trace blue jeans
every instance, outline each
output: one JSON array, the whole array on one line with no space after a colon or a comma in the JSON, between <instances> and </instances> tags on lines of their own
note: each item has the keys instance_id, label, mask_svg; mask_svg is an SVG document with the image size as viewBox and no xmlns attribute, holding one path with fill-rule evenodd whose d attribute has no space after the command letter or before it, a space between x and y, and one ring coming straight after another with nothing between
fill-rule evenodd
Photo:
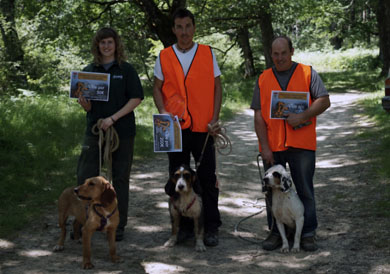
<instances>
[{"instance_id":1,"label":"blue jeans","mask_svg":"<svg viewBox=\"0 0 390 274\"><path fill-rule=\"evenodd\" d=\"M316 235L315 231L318 225L317 220L315 199L313 183L313 179L315 170L315 151L292 148L285 151L273 153L275 164L280 164L284 166L288 163L293 181L298 195L304 206L304 224L302 234L302 238ZM273 221L270 208L267 207L267 217L268 223L270 230ZM273 229L273 233L279 233L275 222ZM264 163L265 170L271 166Z\"/></svg>"}]
</instances>

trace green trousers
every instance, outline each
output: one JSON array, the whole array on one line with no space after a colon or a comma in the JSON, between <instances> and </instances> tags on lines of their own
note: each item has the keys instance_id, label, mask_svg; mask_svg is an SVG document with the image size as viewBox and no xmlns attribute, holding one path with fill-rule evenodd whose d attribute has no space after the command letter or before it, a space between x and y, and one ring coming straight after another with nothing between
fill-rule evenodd
<instances>
[{"instance_id":1,"label":"green trousers","mask_svg":"<svg viewBox=\"0 0 390 274\"><path fill-rule=\"evenodd\" d=\"M112 153L112 183L117 195L118 204L118 208L120 216L120 221L117 229L124 229L127 223L129 194L129 185L130 175L133 157L134 143L134 136L127 139L120 139L120 143L118 149ZM98 136L85 136L80 157L79 157L77 169L77 181L78 185L83 184L86 179L92 177L99 176L99 155ZM102 163L103 167L104 163Z\"/></svg>"}]
</instances>

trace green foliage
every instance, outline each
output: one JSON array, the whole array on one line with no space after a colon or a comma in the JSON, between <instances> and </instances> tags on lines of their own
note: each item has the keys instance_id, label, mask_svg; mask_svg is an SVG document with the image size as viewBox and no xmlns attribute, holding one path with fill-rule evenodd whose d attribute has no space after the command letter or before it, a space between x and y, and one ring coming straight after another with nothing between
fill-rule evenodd
<instances>
[{"instance_id":1,"label":"green foliage","mask_svg":"<svg viewBox=\"0 0 390 274\"><path fill-rule=\"evenodd\" d=\"M383 110L381 100L384 95L384 80L380 82L382 88L378 90L365 100L361 102L365 110L365 114L369 116L375 123L376 126L369 129L368 131L361 133L360 137L368 139L373 139L377 140L378 147L376 147L372 156L377 161L376 165L378 173L384 178L390 178L390 159L388 156L390 153L390 125L389 121L390 117L389 113Z\"/></svg>"},{"instance_id":2,"label":"green foliage","mask_svg":"<svg viewBox=\"0 0 390 274\"><path fill-rule=\"evenodd\" d=\"M151 87L146 86L145 91L145 98L139 107L137 107L135 111L136 119L137 131L135 143L134 160L144 160L154 156L153 147L153 124L152 114L156 114L158 112L154 105L153 98L147 95L151 93Z\"/></svg>"},{"instance_id":3,"label":"green foliage","mask_svg":"<svg viewBox=\"0 0 390 274\"><path fill-rule=\"evenodd\" d=\"M22 228L29 220L40 215L43 205L52 203L58 196L60 192L66 186L74 184L75 180L75 170L84 120L78 106L67 98L63 96L54 97L42 96L25 92L28 97L21 96L8 99L3 98L0 104L0 173L2 174L0 200L0 238L16 229Z\"/></svg>"},{"instance_id":4,"label":"green foliage","mask_svg":"<svg viewBox=\"0 0 390 274\"><path fill-rule=\"evenodd\" d=\"M156 55L153 48L158 38L147 25L146 16L133 1L79 1L69 0L37 1L17 0L15 17L18 35L22 43L25 56L25 68L27 72L29 89L42 93L55 93L68 84L70 70L81 68L91 60L90 49L91 37L100 27L109 26L116 28L124 40L129 61L133 64L137 71L150 81L152 80L152 71ZM286 34L292 37L296 49L322 49L330 48L332 39L336 37L341 39L345 49L356 45L370 46L378 44L375 39L376 23L373 4L362 0L350 1L343 0L319 1L298 0L294 1L245 0L228 2L219 0L205 1L195 0L187 3L188 7L195 13L197 25L197 39L206 36L213 37L211 44L218 49L222 64L228 59L237 54L231 50L227 54L226 50L236 43L238 29L244 26L248 28L256 68L260 71L264 68L263 51L259 22L260 11L270 6L275 34ZM10 64L1 61L4 53L0 51L0 85L5 89L10 87L6 72ZM243 61L236 45L233 50L238 52L239 59L233 58L238 69L243 70ZM158 8L165 12L172 1L156 1ZM220 40L218 34L227 37Z\"/></svg>"},{"instance_id":5,"label":"green foliage","mask_svg":"<svg viewBox=\"0 0 390 274\"><path fill-rule=\"evenodd\" d=\"M312 65L315 70L319 72L328 90L335 92L345 92L351 90L357 90L367 92L375 92L379 87L378 77L380 69L378 65L377 49L370 50L358 48L340 51L327 51L323 52L319 51L309 51L311 52L296 51L293 57L294 60L308 65Z\"/></svg>"},{"instance_id":6,"label":"green foliage","mask_svg":"<svg viewBox=\"0 0 390 274\"><path fill-rule=\"evenodd\" d=\"M389 124L390 114L384 111L381 104L381 99L384 95L383 87L384 79L380 79L381 88L366 99L361 102L361 104L364 108L364 113L370 117L375 124L375 126L360 134L360 137L369 140L376 140L372 143L372 147L367 156L372 160L375 166L375 173L380 176L375 185L375 199L373 202L375 213L378 217L386 218L390 217L390 169L390 122Z\"/></svg>"}]
</instances>

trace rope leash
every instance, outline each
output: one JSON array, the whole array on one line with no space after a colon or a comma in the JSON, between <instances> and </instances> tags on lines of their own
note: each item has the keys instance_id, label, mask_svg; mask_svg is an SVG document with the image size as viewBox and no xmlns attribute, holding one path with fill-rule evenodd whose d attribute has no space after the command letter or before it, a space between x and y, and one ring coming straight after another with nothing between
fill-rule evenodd
<instances>
[{"instance_id":1,"label":"rope leash","mask_svg":"<svg viewBox=\"0 0 390 274\"><path fill-rule=\"evenodd\" d=\"M92 133L99 136L99 143L98 141L99 149L99 175L101 175L102 163L102 158L104 163L105 163L107 167L107 173L108 181L112 184L112 153L118 149L119 145L119 137L114 127L110 126L105 132L101 127L103 119L99 119L95 125L91 128ZM102 150L104 144L104 148L103 157L102 156Z\"/></svg>"},{"instance_id":2,"label":"rope leash","mask_svg":"<svg viewBox=\"0 0 390 274\"><path fill-rule=\"evenodd\" d=\"M212 125L208 125L209 135L213 136L216 149L218 153L225 156L230 154L232 150L232 145L230 140L226 133L226 128L222 126L222 124L218 121ZM228 150L229 151L225 152L224 152L227 148Z\"/></svg>"},{"instance_id":3,"label":"rope leash","mask_svg":"<svg viewBox=\"0 0 390 274\"><path fill-rule=\"evenodd\" d=\"M261 182L262 188L262 192L265 193L265 200L266 206L261 209L260 211L255 213L240 220L235 226L234 231L238 236L240 238L243 240L256 244L261 244L261 242L252 240L251 239L247 239L240 235L239 234L240 231L238 231L239 226L242 222L251 218L263 212L267 207L271 209L271 194L269 190L263 185L263 177L260 164L261 160L261 154L260 152L257 156L257 163L259 174L260 184ZM268 235L267 238L272 234L273 228L275 224L273 215L272 210L271 211L272 217L272 221L270 230Z\"/></svg>"},{"instance_id":4,"label":"rope leash","mask_svg":"<svg viewBox=\"0 0 390 274\"><path fill-rule=\"evenodd\" d=\"M243 218L235 225L234 230L234 234L238 236L241 239L247 241L251 243L257 244L261 244L261 241L251 240L253 239L248 239L240 235L241 231L239 231L239 227L241 223L257 215L261 214L264 210L264 208L261 209L261 210L244 218Z\"/></svg>"},{"instance_id":5,"label":"rope leash","mask_svg":"<svg viewBox=\"0 0 390 274\"><path fill-rule=\"evenodd\" d=\"M226 128L222 126L222 124L218 121L212 125L208 124L208 133L201 152L198 162L195 163L196 167L196 171L197 170L203 158L204 152L209 138L211 135L214 139L214 145L219 154L223 155L225 156L230 154L232 150L232 145L230 140L226 133ZM229 150L226 152L223 151L228 148Z\"/></svg>"}]
</instances>

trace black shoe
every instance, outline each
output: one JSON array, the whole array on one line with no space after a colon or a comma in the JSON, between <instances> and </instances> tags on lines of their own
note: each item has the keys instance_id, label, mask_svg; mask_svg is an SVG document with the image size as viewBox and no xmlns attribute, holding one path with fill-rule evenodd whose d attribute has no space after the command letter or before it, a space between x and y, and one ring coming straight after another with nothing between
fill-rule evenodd
<instances>
[{"instance_id":1,"label":"black shoe","mask_svg":"<svg viewBox=\"0 0 390 274\"><path fill-rule=\"evenodd\" d=\"M316 251L318 248L317 244L315 242L314 236L309 236L311 237L306 237L301 239L301 248L305 251Z\"/></svg>"},{"instance_id":2,"label":"black shoe","mask_svg":"<svg viewBox=\"0 0 390 274\"><path fill-rule=\"evenodd\" d=\"M177 240L177 243L182 243L189 239L191 239L195 237L194 231L190 231L179 229Z\"/></svg>"},{"instance_id":3,"label":"black shoe","mask_svg":"<svg viewBox=\"0 0 390 274\"><path fill-rule=\"evenodd\" d=\"M124 229L122 228L118 228L116 231L116 235L115 240L118 241L122 241L124 238Z\"/></svg>"},{"instance_id":4,"label":"black shoe","mask_svg":"<svg viewBox=\"0 0 390 274\"><path fill-rule=\"evenodd\" d=\"M268 251L272 251L279 247L281 247L282 243L281 235L274 233L271 232L267 239L263 241L262 245L263 249Z\"/></svg>"},{"instance_id":5,"label":"black shoe","mask_svg":"<svg viewBox=\"0 0 390 274\"><path fill-rule=\"evenodd\" d=\"M218 232L207 232L204 237L204 244L207 246L217 246L219 243Z\"/></svg>"}]
</instances>

